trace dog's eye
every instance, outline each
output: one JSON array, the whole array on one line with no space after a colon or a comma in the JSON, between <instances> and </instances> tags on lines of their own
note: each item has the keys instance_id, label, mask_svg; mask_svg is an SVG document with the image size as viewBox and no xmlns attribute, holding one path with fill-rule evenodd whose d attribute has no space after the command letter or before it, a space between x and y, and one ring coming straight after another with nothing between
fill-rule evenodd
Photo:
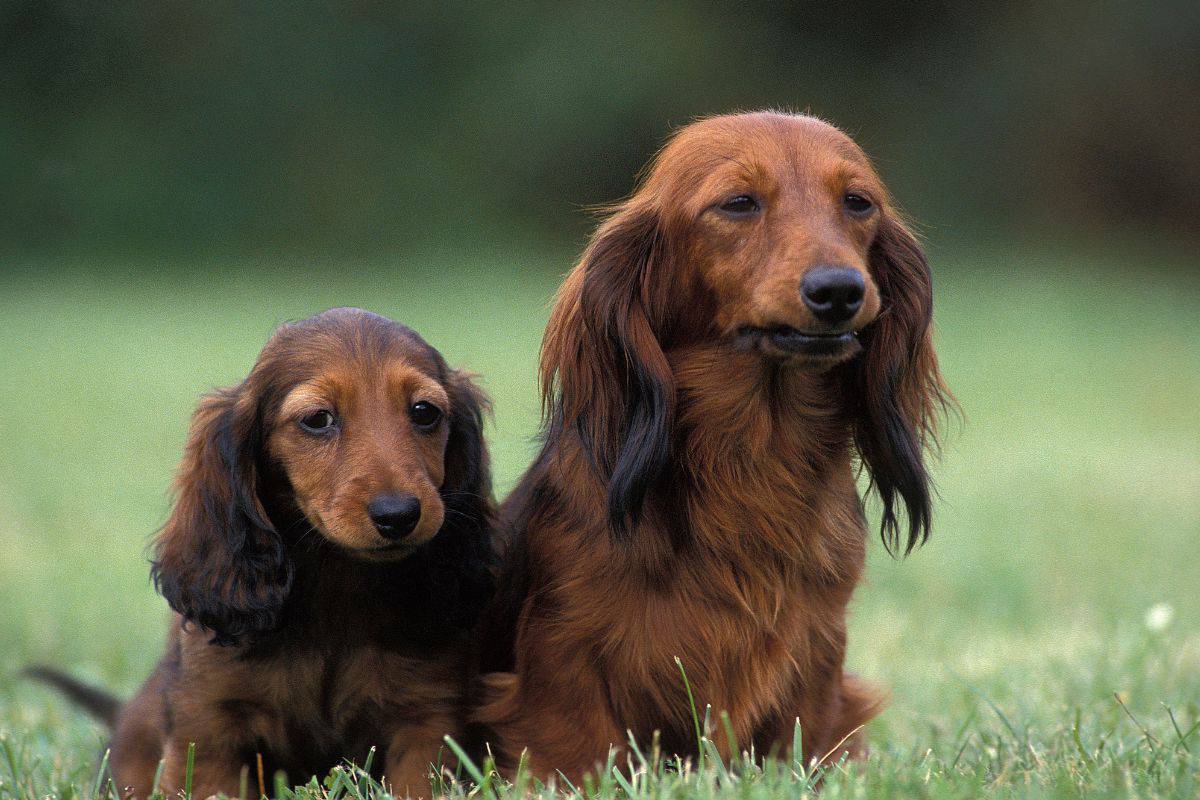
<instances>
[{"instance_id":1,"label":"dog's eye","mask_svg":"<svg viewBox=\"0 0 1200 800\"><path fill-rule=\"evenodd\" d=\"M421 428L430 429L438 423L442 416L442 412L437 406L425 401L419 401L411 406L410 411L410 417L415 426Z\"/></svg>"},{"instance_id":2,"label":"dog's eye","mask_svg":"<svg viewBox=\"0 0 1200 800\"><path fill-rule=\"evenodd\" d=\"M728 214L735 215L747 215L757 212L760 208L759 203L752 197L748 195L739 195L726 201L719 206L720 210Z\"/></svg>"},{"instance_id":3,"label":"dog's eye","mask_svg":"<svg viewBox=\"0 0 1200 800\"><path fill-rule=\"evenodd\" d=\"M333 413L327 410L321 410L309 414L300 420L299 424L302 429L311 433L325 433L334 427L335 419Z\"/></svg>"},{"instance_id":4,"label":"dog's eye","mask_svg":"<svg viewBox=\"0 0 1200 800\"><path fill-rule=\"evenodd\" d=\"M870 212L874 206L870 199L858 194L852 193L846 193L843 198L843 204L847 211L855 215L864 215Z\"/></svg>"}]
</instances>

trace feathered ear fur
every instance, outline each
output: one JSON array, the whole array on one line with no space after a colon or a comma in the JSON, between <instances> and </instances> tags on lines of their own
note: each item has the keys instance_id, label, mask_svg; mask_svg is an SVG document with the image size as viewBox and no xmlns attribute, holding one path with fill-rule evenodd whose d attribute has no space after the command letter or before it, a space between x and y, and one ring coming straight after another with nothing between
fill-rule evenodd
<instances>
[{"instance_id":1,"label":"feathered ear fur","mask_svg":"<svg viewBox=\"0 0 1200 800\"><path fill-rule=\"evenodd\" d=\"M494 559L491 537L495 517L489 459L483 434L483 414L491 406L486 397L465 373L446 369L444 380L450 400L449 432L445 453L445 474L440 492L446 511L442 529L421 555L423 578L434 587L440 609L438 623L430 632L435 636L444 636L446 623L466 630L473 626L492 592Z\"/></svg>"},{"instance_id":2,"label":"feathered ear fur","mask_svg":"<svg viewBox=\"0 0 1200 800\"><path fill-rule=\"evenodd\" d=\"M449 396L451 408L449 423L450 429L446 447L445 471L441 493L448 507L483 523L488 512L492 490L489 459L483 436L483 413L491 407L488 399L464 372L448 371L445 383Z\"/></svg>"},{"instance_id":3,"label":"feathered ear fur","mask_svg":"<svg viewBox=\"0 0 1200 800\"><path fill-rule=\"evenodd\" d=\"M899 221L885 215L872 248L871 268L885 302L878 320L862 332L866 352L849 368L850 384L848 396L856 405L853 417L855 443L870 476L872 487L883 503L881 536L888 550L909 552L928 537L931 518L931 488L923 457L926 447L934 443L939 414L951 400L941 378L932 341L932 289L929 265L916 239ZM896 506L897 495L906 509L907 533L902 534Z\"/></svg>"},{"instance_id":4,"label":"feathered ear fur","mask_svg":"<svg viewBox=\"0 0 1200 800\"><path fill-rule=\"evenodd\" d=\"M668 463L675 402L674 380L655 328L661 311L655 308L655 298L664 296L654 285L664 279L665 240L657 212L635 198L602 224L562 289L543 340L541 374L544 400L552 429L574 428L606 488L609 525L616 536L624 537L638 521L646 495Z\"/></svg>"},{"instance_id":5,"label":"feathered ear fur","mask_svg":"<svg viewBox=\"0 0 1200 800\"><path fill-rule=\"evenodd\" d=\"M156 540L151 578L172 608L186 620L211 632L213 643L229 645L274 628L293 579L293 566L285 552L283 541L267 516L259 496L259 454L264 443L260 408L244 383L231 389L219 390L203 399L193 417L189 439L176 483L177 499L172 513Z\"/></svg>"}]
</instances>

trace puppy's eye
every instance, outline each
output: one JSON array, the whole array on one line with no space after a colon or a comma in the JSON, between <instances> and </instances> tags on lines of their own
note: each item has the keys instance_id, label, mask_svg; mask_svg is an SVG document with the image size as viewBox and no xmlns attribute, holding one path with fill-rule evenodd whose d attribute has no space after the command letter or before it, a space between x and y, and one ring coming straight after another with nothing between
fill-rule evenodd
<instances>
[{"instance_id":1,"label":"puppy's eye","mask_svg":"<svg viewBox=\"0 0 1200 800\"><path fill-rule=\"evenodd\" d=\"M437 406L425 401L420 401L410 406L410 417L412 421L418 428L429 429L433 428L441 419L443 413Z\"/></svg>"},{"instance_id":2,"label":"puppy's eye","mask_svg":"<svg viewBox=\"0 0 1200 800\"><path fill-rule=\"evenodd\" d=\"M299 426L304 430L310 433L326 433L333 429L336 421L333 413L327 410L321 410L308 414L299 421Z\"/></svg>"},{"instance_id":3,"label":"puppy's eye","mask_svg":"<svg viewBox=\"0 0 1200 800\"><path fill-rule=\"evenodd\" d=\"M843 198L843 205L848 212L855 215L867 215L874 207L873 203L867 198L862 195L854 193L846 193Z\"/></svg>"},{"instance_id":4,"label":"puppy's eye","mask_svg":"<svg viewBox=\"0 0 1200 800\"><path fill-rule=\"evenodd\" d=\"M741 216L752 214L760 210L760 204L752 197L748 195L739 195L726 201L719 206L720 210L730 215Z\"/></svg>"}]
</instances>

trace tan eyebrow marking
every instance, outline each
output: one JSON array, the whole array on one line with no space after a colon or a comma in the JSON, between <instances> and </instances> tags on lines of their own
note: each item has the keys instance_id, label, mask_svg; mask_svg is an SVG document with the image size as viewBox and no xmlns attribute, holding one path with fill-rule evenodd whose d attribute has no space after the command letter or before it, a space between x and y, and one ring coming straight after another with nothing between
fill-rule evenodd
<instances>
[{"instance_id":1,"label":"tan eyebrow marking","mask_svg":"<svg viewBox=\"0 0 1200 800\"><path fill-rule=\"evenodd\" d=\"M445 411L449 411L449 398L445 390L438 381L431 378L420 371L407 365L399 364L390 371L390 385L393 391L398 393L403 392L409 397L411 402L415 402L423 400L434 404Z\"/></svg>"},{"instance_id":2,"label":"tan eyebrow marking","mask_svg":"<svg viewBox=\"0 0 1200 800\"><path fill-rule=\"evenodd\" d=\"M287 417L299 416L303 412L327 407L331 404L327 395L315 384L308 383L296 386L287 394L280 407L280 417Z\"/></svg>"}]
</instances>

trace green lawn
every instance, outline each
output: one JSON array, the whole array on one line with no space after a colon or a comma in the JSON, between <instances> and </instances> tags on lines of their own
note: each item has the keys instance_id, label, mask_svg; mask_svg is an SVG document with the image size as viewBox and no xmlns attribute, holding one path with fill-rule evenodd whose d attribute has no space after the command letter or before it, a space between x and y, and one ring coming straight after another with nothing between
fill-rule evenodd
<instances>
[{"instance_id":1,"label":"green lawn","mask_svg":"<svg viewBox=\"0 0 1200 800\"><path fill-rule=\"evenodd\" d=\"M930 796L1200 796L1200 435L1200 290L1195 279L1151 262L1130 266L1023 254L939 258L937 328L943 368L965 411L965 423L952 425L937 475L941 494L932 541L906 561L892 561L877 544L853 609L850 661L855 669L893 688L893 705L871 726L872 758L827 774L821 797ZM0 759L0 798L91 796L104 732L54 695L14 679L22 664L49 661L128 693L157 659L167 610L148 584L145 544L168 510L168 488L191 408L201 391L242 378L274 324L334 305L360 305L410 323L453 362L479 372L496 405L490 437L500 492L510 487L532 454L538 411L533 365L550 298L567 259L480 256L403 263L274 265L190 262L163 270L89 275L86 262L65 273L42 273L45 263L12 269L0 285ZM799 797L808 786L790 764L725 774L712 763L699 772L642 774L630 788L611 775L596 791L679 797ZM361 793L362 785L343 781L323 794Z\"/></svg>"}]
</instances>

